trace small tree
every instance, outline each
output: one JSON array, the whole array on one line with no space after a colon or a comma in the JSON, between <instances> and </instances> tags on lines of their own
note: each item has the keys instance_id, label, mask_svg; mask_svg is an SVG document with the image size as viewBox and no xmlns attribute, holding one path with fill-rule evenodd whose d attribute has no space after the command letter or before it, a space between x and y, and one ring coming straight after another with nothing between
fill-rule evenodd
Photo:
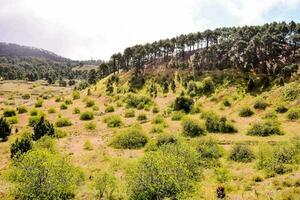
<instances>
[{"instance_id":1,"label":"small tree","mask_svg":"<svg viewBox=\"0 0 300 200\"><path fill-rule=\"evenodd\" d=\"M6 141L8 136L11 134L11 129L10 125L5 118L0 118L0 139L1 137L2 141Z\"/></svg>"},{"instance_id":2,"label":"small tree","mask_svg":"<svg viewBox=\"0 0 300 200\"><path fill-rule=\"evenodd\" d=\"M174 94L176 91L176 85L174 79L171 84L171 89Z\"/></svg>"},{"instance_id":3,"label":"small tree","mask_svg":"<svg viewBox=\"0 0 300 200\"><path fill-rule=\"evenodd\" d=\"M247 91L250 92L254 90L255 88L255 84L253 80L254 79L250 79L247 84Z\"/></svg>"},{"instance_id":4,"label":"small tree","mask_svg":"<svg viewBox=\"0 0 300 200\"><path fill-rule=\"evenodd\" d=\"M43 116L42 116L40 120L34 127L34 131L33 138L34 140L38 140L39 139L45 135L47 135L51 136L55 134L53 123L52 125L49 121L45 120Z\"/></svg>"},{"instance_id":5,"label":"small tree","mask_svg":"<svg viewBox=\"0 0 300 200\"><path fill-rule=\"evenodd\" d=\"M24 153L32 149L32 138L28 135L26 135L19 139L19 138L16 139L14 143L12 143L10 147L11 157L12 158L16 157L17 158Z\"/></svg>"},{"instance_id":6,"label":"small tree","mask_svg":"<svg viewBox=\"0 0 300 200\"><path fill-rule=\"evenodd\" d=\"M96 176L95 180L94 185L95 183L95 188L97 191L98 200L99 199L103 199L101 198L106 197L106 199L112 199L113 194L117 186L116 179L114 175L110 173L106 172L101 172Z\"/></svg>"}]
</instances>

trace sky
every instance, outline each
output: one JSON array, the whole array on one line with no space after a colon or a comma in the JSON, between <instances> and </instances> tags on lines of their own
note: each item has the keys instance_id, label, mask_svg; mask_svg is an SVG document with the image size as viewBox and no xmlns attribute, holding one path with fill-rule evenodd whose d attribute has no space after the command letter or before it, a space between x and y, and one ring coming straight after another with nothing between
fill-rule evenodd
<instances>
[{"instance_id":1,"label":"sky","mask_svg":"<svg viewBox=\"0 0 300 200\"><path fill-rule=\"evenodd\" d=\"M300 22L300 0L0 0L0 41L32 46L52 51L65 57L78 60L97 59L108 60L113 53L123 52L126 47L162 39L169 38L182 34L227 26L256 25L274 21L291 21Z\"/></svg>"}]
</instances>

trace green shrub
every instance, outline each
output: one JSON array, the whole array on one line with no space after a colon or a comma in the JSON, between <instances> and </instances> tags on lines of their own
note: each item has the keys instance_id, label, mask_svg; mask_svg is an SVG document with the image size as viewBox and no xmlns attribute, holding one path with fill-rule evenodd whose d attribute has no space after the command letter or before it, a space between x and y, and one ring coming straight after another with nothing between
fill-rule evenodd
<instances>
[{"instance_id":1,"label":"green shrub","mask_svg":"<svg viewBox=\"0 0 300 200\"><path fill-rule=\"evenodd\" d=\"M55 102L59 102L63 101L64 98L62 96L58 96L57 98L56 96Z\"/></svg>"},{"instance_id":2,"label":"green shrub","mask_svg":"<svg viewBox=\"0 0 300 200\"><path fill-rule=\"evenodd\" d=\"M3 113L4 118L5 117L9 117L16 116L16 111L13 109L5 109Z\"/></svg>"},{"instance_id":3,"label":"green shrub","mask_svg":"<svg viewBox=\"0 0 300 200\"><path fill-rule=\"evenodd\" d=\"M267 103L261 100L257 101L256 101L253 107L256 109L265 110L268 105Z\"/></svg>"},{"instance_id":4,"label":"green shrub","mask_svg":"<svg viewBox=\"0 0 300 200\"><path fill-rule=\"evenodd\" d=\"M36 109L32 109L30 112L30 116L37 116L39 113L40 112Z\"/></svg>"},{"instance_id":5,"label":"green shrub","mask_svg":"<svg viewBox=\"0 0 300 200\"><path fill-rule=\"evenodd\" d=\"M60 119L59 117L55 123L56 127L62 127L71 126L72 124L70 120L71 119L66 118L62 118L62 116Z\"/></svg>"},{"instance_id":6,"label":"green shrub","mask_svg":"<svg viewBox=\"0 0 300 200\"><path fill-rule=\"evenodd\" d=\"M142 109L147 105L151 105L153 103L151 99L149 97L143 96L133 94L129 94L124 98L124 102L125 102L127 107L130 108L135 108Z\"/></svg>"},{"instance_id":7,"label":"green shrub","mask_svg":"<svg viewBox=\"0 0 300 200\"><path fill-rule=\"evenodd\" d=\"M284 100L288 101L292 101L298 98L300 94L300 90L299 88L294 86L295 85L291 85L290 87L285 89L283 93L283 96Z\"/></svg>"},{"instance_id":8,"label":"green shrub","mask_svg":"<svg viewBox=\"0 0 300 200\"><path fill-rule=\"evenodd\" d=\"M175 111L179 111L181 110L187 113L191 111L192 108L194 103L192 99L187 97L181 96L175 99L174 105L174 109Z\"/></svg>"},{"instance_id":9,"label":"green shrub","mask_svg":"<svg viewBox=\"0 0 300 200\"><path fill-rule=\"evenodd\" d=\"M46 150L34 150L22 155L12 166L10 173L10 178L15 184L15 189L13 193L16 199L71 199L75 197L75 193L76 187L79 182L82 178L81 174L78 169L72 166L68 160L56 154L51 153Z\"/></svg>"},{"instance_id":10,"label":"green shrub","mask_svg":"<svg viewBox=\"0 0 300 200\"><path fill-rule=\"evenodd\" d=\"M249 117L253 115L254 113L250 108L246 107L244 108L242 108L239 113L239 116L242 117Z\"/></svg>"},{"instance_id":11,"label":"green shrub","mask_svg":"<svg viewBox=\"0 0 300 200\"><path fill-rule=\"evenodd\" d=\"M55 132L54 137L57 138L63 138L67 136L68 135L67 132L58 128L55 128Z\"/></svg>"},{"instance_id":12,"label":"green shrub","mask_svg":"<svg viewBox=\"0 0 300 200\"><path fill-rule=\"evenodd\" d=\"M44 101L42 100L44 99L40 99L40 98L36 100L35 105L36 108L41 107L42 107Z\"/></svg>"},{"instance_id":13,"label":"green shrub","mask_svg":"<svg viewBox=\"0 0 300 200\"><path fill-rule=\"evenodd\" d=\"M65 99L64 103L67 105L69 105L73 104L73 101L70 99Z\"/></svg>"},{"instance_id":14,"label":"green shrub","mask_svg":"<svg viewBox=\"0 0 300 200\"><path fill-rule=\"evenodd\" d=\"M68 105L64 103L63 102L60 106L61 111L62 110L66 110L68 107Z\"/></svg>"},{"instance_id":15,"label":"green shrub","mask_svg":"<svg viewBox=\"0 0 300 200\"><path fill-rule=\"evenodd\" d=\"M200 120L198 120L190 118L185 118L182 123L182 131L184 136L194 137L198 136L205 135L205 128L203 124L202 124Z\"/></svg>"},{"instance_id":16,"label":"green shrub","mask_svg":"<svg viewBox=\"0 0 300 200\"><path fill-rule=\"evenodd\" d=\"M164 131L162 126L158 125L155 125L151 127L150 132L151 133L163 133Z\"/></svg>"},{"instance_id":17,"label":"green shrub","mask_svg":"<svg viewBox=\"0 0 300 200\"><path fill-rule=\"evenodd\" d=\"M254 153L252 151L248 145L242 144L236 144L232 149L230 152L229 157L229 159L238 162L245 162L243 163L251 162L255 157Z\"/></svg>"},{"instance_id":18,"label":"green shrub","mask_svg":"<svg viewBox=\"0 0 300 200\"><path fill-rule=\"evenodd\" d=\"M230 101L228 99L224 99L222 103L225 107L230 107L231 105Z\"/></svg>"},{"instance_id":19,"label":"green shrub","mask_svg":"<svg viewBox=\"0 0 300 200\"><path fill-rule=\"evenodd\" d=\"M146 121L147 119L147 115L145 113L141 113L137 116L137 120L140 121Z\"/></svg>"},{"instance_id":20,"label":"green shrub","mask_svg":"<svg viewBox=\"0 0 300 200\"><path fill-rule=\"evenodd\" d=\"M157 139L156 145L159 147L163 145L170 144L178 144L179 140L177 136L170 134L162 134L158 136Z\"/></svg>"},{"instance_id":21,"label":"green shrub","mask_svg":"<svg viewBox=\"0 0 300 200\"><path fill-rule=\"evenodd\" d=\"M97 174L95 178L94 185L97 192L97 195L98 199L114 199L114 193L117 187L117 181L114 175L108 172L101 172Z\"/></svg>"},{"instance_id":22,"label":"green shrub","mask_svg":"<svg viewBox=\"0 0 300 200\"><path fill-rule=\"evenodd\" d=\"M26 100L30 99L30 94L23 94L22 97L22 99Z\"/></svg>"},{"instance_id":23,"label":"green shrub","mask_svg":"<svg viewBox=\"0 0 300 200\"><path fill-rule=\"evenodd\" d=\"M236 128L234 127L232 123L228 122L226 118L224 117L219 118L217 115L213 114L209 114L206 118L206 120L205 125L208 132L219 133L219 132L224 133L233 133L237 132Z\"/></svg>"},{"instance_id":24,"label":"green shrub","mask_svg":"<svg viewBox=\"0 0 300 200\"><path fill-rule=\"evenodd\" d=\"M286 113L288 110L288 108L283 105L279 105L276 109L275 111L278 113Z\"/></svg>"},{"instance_id":25,"label":"green shrub","mask_svg":"<svg viewBox=\"0 0 300 200\"><path fill-rule=\"evenodd\" d=\"M282 130L280 128L279 124L275 122L267 121L266 122L254 123L250 128L247 133L248 135L259 136L264 136L262 137L273 135L282 135L284 134Z\"/></svg>"},{"instance_id":26,"label":"green shrub","mask_svg":"<svg viewBox=\"0 0 300 200\"><path fill-rule=\"evenodd\" d=\"M95 101L93 100L88 99L86 102L86 107L91 107L95 105Z\"/></svg>"},{"instance_id":27,"label":"green shrub","mask_svg":"<svg viewBox=\"0 0 300 200\"><path fill-rule=\"evenodd\" d=\"M106 113L113 112L115 111L114 107L110 105L106 107L105 110Z\"/></svg>"},{"instance_id":28,"label":"green shrub","mask_svg":"<svg viewBox=\"0 0 300 200\"><path fill-rule=\"evenodd\" d=\"M75 107L73 113L76 114L80 114L80 109L77 107Z\"/></svg>"},{"instance_id":29,"label":"green shrub","mask_svg":"<svg viewBox=\"0 0 300 200\"><path fill-rule=\"evenodd\" d=\"M268 112L262 117L265 119L276 119L277 117L276 112L272 111L274 112Z\"/></svg>"},{"instance_id":30,"label":"green shrub","mask_svg":"<svg viewBox=\"0 0 300 200\"><path fill-rule=\"evenodd\" d=\"M165 123L164 118L162 115L158 115L155 117L154 118L152 121L153 124L164 124Z\"/></svg>"},{"instance_id":31,"label":"green shrub","mask_svg":"<svg viewBox=\"0 0 300 200\"><path fill-rule=\"evenodd\" d=\"M28 111L27 107L25 106L19 106L17 109L18 113L21 114L29 112Z\"/></svg>"},{"instance_id":32,"label":"green shrub","mask_svg":"<svg viewBox=\"0 0 300 200\"><path fill-rule=\"evenodd\" d=\"M72 93L73 100L80 99L80 92L78 90L74 90Z\"/></svg>"},{"instance_id":33,"label":"green shrub","mask_svg":"<svg viewBox=\"0 0 300 200\"><path fill-rule=\"evenodd\" d=\"M103 122L107 124L108 127L113 128L120 127L124 124L123 123L120 116L118 115L110 115L105 117L104 116Z\"/></svg>"},{"instance_id":34,"label":"green shrub","mask_svg":"<svg viewBox=\"0 0 300 200\"><path fill-rule=\"evenodd\" d=\"M129 110L125 110L125 118L130 118L135 117L135 111L132 109L127 109Z\"/></svg>"},{"instance_id":35,"label":"green shrub","mask_svg":"<svg viewBox=\"0 0 300 200\"><path fill-rule=\"evenodd\" d=\"M41 115L37 115L35 116L31 116L29 117L29 121L28 125L32 127L34 127L40 120L42 116Z\"/></svg>"},{"instance_id":36,"label":"green shrub","mask_svg":"<svg viewBox=\"0 0 300 200\"><path fill-rule=\"evenodd\" d=\"M84 143L83 148L84 146L84 149L89 151L93 150L93 146L91 142L88 140L87 139Z\"/></svg>"},{"instance_id":37,"label":"green shrub","mask_svg":"<svg viewBox=\"0 0 300 200\"><path fill-rule=\"evenodd\" d=\"M55 108L52 107L48 109L48 113L51 114L56 113L56 112Z\"/></svg>"},{"instance_id":38,"label":"green shrub","mask_svg":"<svg viewBox=\"0 0 300 200\"><path fill-rule=\"evenodd\" d=\"M152 110L153 113L159 113L159 108L156 106L154 106Z\"/></svg>"},{"instance_id":39,"label":"green shrub","mask_svg":"<svg viewBox=\"0 0 300 200\"><path fill-rule=\"evenodd\" d=\"M23 136L19 138L18 138L11 144L10 148L11 158L18 158L18 157L32 149L33 145L32 141L32 137L29 135L27 134Z\"/></svg>"},{"instance_id":40,"label":"green shrub","mask_svg":"<svg viewBox=\"0 0 300 200\"><path fill-rule=\"evenodd\" d=\"M84 125L85 127L85 129L90 130L95 130L96 128L96 124L93 122L88 122Z\"/></svg>"},{"instance_id":41,"label":"green shrub","mask_svg":"<svg viewBox=\"0 0 300 200\"><path fill-rule=\"evenodd\" d=\"M229 181L230 177L231 177L230 172L227 168L221 167L217 168L216 167L215 172L216 178L219 183L224 183L228 181Z\"/></svg>"},{"instance_id":42,"label":"green shrub","mask_svg":"<svg viewBox=\"0 0 300 200\"><path fill-rule=\"evenodd\" d=\"M99 111L99 107L95 105L92 107L93 112L94 111Z\"/></svg>"},{"instance_id":43,"label":"green shrub","mask_svg":"<svg viewBox=\"0 0 300 200\"><path fill-rule=\"evenodd\" d=\"M180 120L184 117L185 113L182 111L175 111L172 113L171 120L175 121L179 121Z\"/></svg>"},{"instance_id":44,"label":"green shrub","mask_svg":"<svg viewBox=\"0 0 300 200\"><path fill-rule=\"evenodd\" d=\"M84 111L84 112L80 114L80 120L91 120L95 117L94 116L93 112L89 111Z\"/></svg>"},{"instance_id":45,"label":"green shrub","mask_svg":"<svg viewBox=\"0 0 300 200\"><path fill-rule=\"evenodd\" d=\"M113 147L123 149L136 149L144 147L147 143L148 142L148 138L147 135L145 135L142 129L137 127L133 127L121 131L112 139L111 144Z\"/></svg>"},{"instance_id":46,"label":"green shrub","mask_svg":"<svg viewBox=\"0 0 300 200\"><path fill-rule=\"evenodd\" d=\"M295 121L299 119L300 117L300 110L298 109L293 109L289 110L289 111L287 115L287 118L292 121Z\"/></svg>"},{"instance_id":47,"label":"green shrub","mask_svg":"<svg viewBox=\"0 0 300 200\"><path fill-rule=\"evenodd\" d=\"M193 149L186 145L175 145L171 144L169 145L164 145L156 151L150 151L138 162L137 166L130 171L128 175L129 199L183 199L181 195L190 193L193 189L192 186L197 178L199 169L198 162L197 152Z\"/></svg>"},{"instance_id":48,"label":"green shrub","mask_svg":"<svg viewBox=\"0 0 300 200\"><path fill-rule=\"evenodd\" d=\"M10 117L6 118L8 123L12 125L13 124L17 124L18 123L18 119L17 116L12 116L14 117Z\"/></svg>"},{"instance_id":49,"label":"green shrub","mask_svg":"<svg viewBox=\"0 0 300 200\"><path fill-rule=\"evenodd\" d=\"M1 137L2 141L6 141L8 136L11 134L11 127L10 125L5 118L0 118L0 139Z\"/></svg>"},{"instance_id":50,"label":"green shrub","mask_svg":"<svg viewBox=\"0 0 300 200\"><path fill-rule=\"evenodd\" d=\"M219 157L220 159L223 155L223 150L221 146L219 145L218 145L217 141L211 138L207 139L201 139L198 143L197 142L196 149L199 154L199 159L200 165L207 168L217 166L219 165Z\"/></svg>"}]
</instances>

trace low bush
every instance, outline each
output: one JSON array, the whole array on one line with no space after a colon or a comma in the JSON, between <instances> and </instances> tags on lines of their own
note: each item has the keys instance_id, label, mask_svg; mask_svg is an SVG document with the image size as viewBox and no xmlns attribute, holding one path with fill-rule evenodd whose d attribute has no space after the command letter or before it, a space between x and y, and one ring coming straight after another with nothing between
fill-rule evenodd
<instances>
[{"instance_id":1,"label":"low bush","mask_svg":"<svg viewBox=\"0 0 300 200\"><path fill-rule=\"evenodd\" d=\"M239 116L242 117L249 117L253 115L254 114L254 110L253 112L250 108L246 107L244 108L242 108L239 113Z\"/></svg>"},{"instance_id":2,"label":"low bush","mask_svg":"<svg viewBox=\"0 0 300 200\"><path fill-rule=\"evenodd\" d=\"M35 105L36 108L41 107L42 107L44 101L42 100L44 99L40 99L40 98L36 100Z\"/></svg>"},{"instance_id":3,"label":"low bush","mask_svg":"<svg viewBox=\"0 0 300 200\"><path fill-rule=\"evenodd\" d=\"M152 110L153 113L159 113L159 108L156 106L154 106Z\"/></svg>"},{"instance_id":4,"label":"low bush","mask_svg":"<svg viewBox=\"0 0 300 200\"><path fill-rule=\"evenodd\" d=\"M148 138L141 128L136 127L132 127L124 130L122 130L112 139L111 144L113 147L123 149L137 149L143 147L147 144L148 140Z\"/></svg>"},{"instance_id":5,"label":"low bush","mask_svg":"<svg viewBox=\"0 0 300 200\"><path fill-rule=\"evenodd\" d=\"M84 111L84 112L80 114L80 120L91 120L95 117L94 116L93 112L89 111Z\"/></svg>"},{"instance_id":6,"label":"low bush","mask_svg":"<svg viewBox=\"0 0 300 200\"><path fill-rule=\"evenodd\" d=\"M73 111L73 114L80 114L80 109L77 107L75 107Z\"/></svg>"},{"instance_id":7,"label":"low bush","mask_svg":"<svg viewBox=\"0 0 300 200\"><path fill-rule=\"evenodd\" d=\"M40 112L36 109L32 109L30 112L30 116L37 116L39 113Z\"/></svg>"},{"instance_id":8,"label":"low bush","mask_svg":"<svg viewBox=\"0 0 300 200\"><path fill-rule=\"evenodd\" d=\"M207 114L206 119L205 125L208 132L219 133L219 132L224 133L233 133L237 132L236 128L234 127L232 123L231 123L224 117L219 118L218 116L212 113L211 114Z\"/></svg>"},{"instance_id":9,"label":"low bush","mask_svg":"<svg viewBox=\"0 0 300 200\"><path fill-rule=\"evenodd\" d=\"M30 99L30 94L23 94L22 97L22 99L26 100Z\"/></svg>"},{"instance_id":10,"label":"low bush","mask_svg":"<svg viewBox=\"0 0 300 200\"><path fill-rule=\"evenodd\" d=\"M94 183L96 191L97 191L97 199L114 199L114 193L116 190L117 186L117 182L116 178L112 173L108 172L101 172L96 175Z\"/></svg>"},{"instance_id":11,"label":"low bush","mask_svg":"<svg viewBox=\"0 0 300 200\"><path fill-rule=\"evenodd\" d=\"M96 128L96 124L93 122L88 122L84 125L85 127L85 129L90 130L95 130Z\"/></svg>"},{"instance_id":12,"label":"low bush","mask_svg":"<svg viewBox=\"0 0 300 200\"><path fill-rule=\"evenodd\" d=\"M73 104L73 101L70 99L65 99L64 103L67 105L69 105Z\"/></svg>"},{"instance_id":13,"label":"low bush","mask_svg":"<svg viewBox=\"0 0 300 200\"><path fill-rule=\"evenodd\" d=\"M14 117L10 117L6 118L8 123L12 125L13 124L17 124L19 120L18 120L17 116L12 116Z\"/></svg>"},{"instance_id":14,"label":"low bush","mask_svg":"<svg viewBox=\"0 0 300 200\"><path fill-rule=\"evenodd\" d=\"M182 131L184 136L194 137L198 136L205 135L205 128L203 124L200 120L195 119L191 118L185 118L182 123Z\"/></svg>"},{"instance_id":15,"label":"low bush","mask_svg":"<svg viewBox=\"0 0 300 200\"><path fill-rule=\"evenodd\" d=\"M180 120L184 117L185 113L182 111L175 111L172 113L171 120L175 121L179 121Z\"/></svg>"},{"instance_id":16,"label":"low bush","mask_svg":"<svg viewBox=\"0 0 300 200\"><path fill-rule=\"evenodd\" d=\"M288 110L288 108L283 105L281 105L277 106L278 107L274 110L278 113L286 113Z\"/></svg>"},{"instance_id":17,"label":"low bush","mask_svg":"<svg viewBox=\"0 0 300 200\"><path fill-rule=\"evenodd\" d=\"M144 96L142 96L134 94L129 94L122 100L126 103L126 107L129 108L135 108L142 109L147 105L152 105L153 102L152 102L151 98Z\"/></svg>"},{"instance_id":18,"label":"low bush","mask_svg":"<svg viewBox=\"0 0 300 200\"><path fill-rule=\"evenodd\" d=\"M151 133L163 133L164 131L164 127L163 127L159 125L155 125L151 127L150 132Z\"/></svg>"},{"instance_id":19,"label":"low bush","mask_svg":"<svg viewBox=\"0 0 300 200\"><path fill-rule=\"evenodd\" d=\"M273 135L282 135L284 134L279 125L277 122L265 121L267 122L254 123L250 128L247 133L248 135L259 136L264 136L262 137Z\"/></svg>"},{"instance_id":20,"label":"low bush","mask_svg":"<svg viewBox=\"0 0 300 200\"><path fill-rule=\"evenodd\" d=\"M71 119L61 117L60 119L59 117L55 123L56 127L62 127L71 126L72 124L70 120Z\"/></svg>"},{"instance_id":21,"label":"low bush","mask_svg":"<svg viewBox=\"0 0 300 200\"><path fill-rule=\"evenodd\" d=\"M242 144L236 144L232 149L229 154L229 159L238 162L245 162L243 163L251 162L255 157L254 153L252 151L248 145Z\"/></svg>"},{"instance_id":22,"label":"low bush","mask_svg":"<svg viewBox=\"0 0 300 200\"><path fill-rule=\"evenodd\" d=\"M181 110L187 113L191 111L192 108L194 103L193 99L187 97L181 96L176 98L174 104L174 108L172 108L176 111L180 111Z\"/></svg>"},{"instance_id":23,"label":"low bush","mask_svg":"<svg viewBox=\"0 0 300 200\"><path fill-rule=\"evenodd\" d=\"M62 110L66 110L68 107L68 105L64 103L63 102L60 106L61 111Z\"/></svg>"},{"instance_id":24,"label":"low bush","mask_svg":"<svg viewBox=\"0 0 300 200\"><path fill-rule=\"evenodd\" d=\"M93 150L93 146L91 142L89 141L91 140L86 140L83 145L83 147L84 149L89 151Z\"/></svg>"},{"instance_id":25,"label":"low bush","mask_svg":"<svg viewBox=\"0 0 300 200\"><path fill-rule=\"evenodd\" d=\"M172 134L162 134L157 137L156 145L159 147L163 145L170 144L178 144L179 140L178 137Z\"/></svg>"},{"instance_id":26,"label":"low bush","mask_svg":"<svg viewBox=\"0 0 300 200\"><path fill-rule=\"evenodd\" d=\"M3 113L4 118L5 117L9 117L16 116L16 111L13 109L5 109Z\"/></svg>"},{"instance_id":27,"label":"low bush","mask_svg":"<svg viewBox=\"0 0 300 200\"><path fill-rule=\"evenodd\" d=\"M124 124L123 123L120 116L118 115L111 115L107 116L103 118L103 122L106 123L108 127L113 128L120 127Z\"/></svg>"},{"instance_id":28,"label":"low bush","mask_svg":"<svg viewBox=\"0 0 300 200\"><path fill-rule=\"evenodd\" d=\"M48 109L48 113L51 114L56 113L56 109L52 107Z\"/></svg>"},{"instance_id":29,"label":"low bush","mask_svg":"<svg viewBox=\"0 0 300 200\"><path fill-rule=\"evenodd\" d=\"M72 93L73 100L80 99L80 92L78 90L74 90Z\"/></svg>"},{"instance_id":30,"label":"low bush","mask_svg":"<svg viewBox=\"0 0 300 200\"><path fill-rule=\"evenodd\" d=\"M299 119L300 117L300 109L297 109L296 108L289 110L289 111L287 115L287 118L292 121L295 121Z\"/></svg>"},{"instance_id":31,"label":"low bush","mask_svg":"<svg viewBox=\"0 0 300 200\"><path fill-rule=\"evenodd\" d=\"M231 105L230 101L228 99L224 99L222 103L224 107L225 106L226 107L230 107Z\"/></svg>"},{"instance_id":32,"label":"low bush","mask_svg":"<svg viewBox=\"0 0 300 200\"><path fill-rule=\"evenodd\" d=\"M210 167L218 166L219 164L219 157L220 159L223 155L223 150L221 146L219 145L218 145L217 141L211 138L207 139L202 139L197 143L196 148L200 158L199 159L200 165L207 168Z\"/></svg>"},{"instance_id":33,"label":"low bush","mask_svg":"<svg viewBox=\"0 0 300 200\"><path fill-rule=\"evenodd\" d=\"M253 107L256 109L265 110L268 105L267 103L261 100L257 100L259 101L256 101Z\"/></svg>"},{"instance_id":34,"label":"low bush","mask_svg":"<svg viewBox=\"0 0 300 200\"><path fill-rule=\"evenodd\" d=\"M224 183L230 180L231 176L230 172L227 168L221 167L219 167L215 169L216 180L220 183Z\"/></svg>"},{"instance_id":35,"label":"low bush","mask_svg":"<svg viewBox=\"0 0 300 200\"><path fill-rule=\"evenodd\" d=\"M67 136L69 134L67 132L58 128L53 129L55 130L55 132L54 137L57 138L63 138Z\"/></svg>"},{"instance_id":36,"label":"low bush","mask_svg":"<svg viewBox=\"0 0 300 200\"><path fill-rule=\"evenodd\" d=\"M146 121L147 119L147 115L145 113L141 113L137 116L137 120L140 121Z\"/></svg>"},{"instance_id":37,"label":"low bush","mask_svg":"<svg viewBox=\"0 0 300 200\"><path fill-rule=\"evenodd\" d=\"M132 109L128 109L126 110L125 111L125 115L124 113L125 118L130 118L135 117L135 111Z\"/></svg>"},{"instance_id":38,"label":"low bush","mask_svg":"<svg viewBox=\"0 0 300 200\"><path fill-rule=\"evenodd\" d=\"M152 121L153 124L165 124L164 117L162 115L158 115L154 117Z\"/></svg>"},{"instance_id":39,"label":"low bush","mask_svg":"<svg viewBox=\"0 0 300 200\"><path fill-rule=\"evenodd\" d=\"M17 109L18 113L21 114L29 112L28 111L27 107L25 106L19 106Z\"/></svg>"},{"instance_id":40,"label":"low bush","mask_svg":"<svg viewBox=\"0 0 300 200\"><path fill-rule=\"evenodd\" d=\"M93 100L88 99L86 102L86 107L91 107L95 105L95 101Z\"/></svg>"},{"instance_id":41,"label":"low bush","mask_svg":"<svg viewBox=\"0 0 300 200\"><path fill-rule=\"evenodd\" d=\"M265 119L276 119L277 117L276 112L272 111L268 112L262 117Z\"/></svg>"},{"instance_id":42,"label":"low bush","mask_svg":"<svg viewBox=\"0 0 300 200\"><path fill-rule=\"evenodd\" d=\"M105 108L105 112L108 113L116 111L115 110L113 106L109 105Z\"/></svg>"},{"instance_id":43,"label":"low bush","mask_svg":"<svg viewBox=\"0 0 300 200\"><path fill-rule=\"evenodd\" d=\"M93 112L94 111L99 111L99 107L95 105L92 107Z\"/></svg>"}]
</instances>

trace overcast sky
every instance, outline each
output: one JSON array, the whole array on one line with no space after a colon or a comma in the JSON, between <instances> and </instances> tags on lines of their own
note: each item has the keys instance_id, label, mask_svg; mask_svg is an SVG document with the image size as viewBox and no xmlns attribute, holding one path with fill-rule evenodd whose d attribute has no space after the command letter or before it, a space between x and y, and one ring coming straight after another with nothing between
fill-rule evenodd
<instances>
[{"instance_id":1,"label":"overcast sky","mask_svg":"<svg viewBox=\"0 0 300 200\"><path fill-rule=\"evenodd\" d=\"M103 59L107 60L111 54L118 52L122 52L124 48L135 44L149 42L156 40L175 36L180 34L204 30L208 28L214 28L222 26L229 26L261 24L266 22L279 21L300 21L300 0L0 0L0 41L5 42L10 42L42 48L49 50L66 57L74 59Z\"/></svg>"}]
</instances>

